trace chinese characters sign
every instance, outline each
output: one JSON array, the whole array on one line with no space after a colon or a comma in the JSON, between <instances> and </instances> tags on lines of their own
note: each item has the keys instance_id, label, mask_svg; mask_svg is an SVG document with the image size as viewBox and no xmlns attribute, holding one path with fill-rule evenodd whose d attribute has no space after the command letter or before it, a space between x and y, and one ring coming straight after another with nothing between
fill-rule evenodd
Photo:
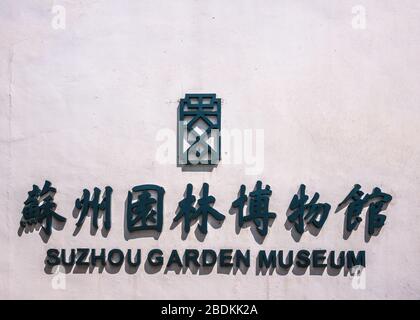
<instances>
[{"instance_id":1,"label":"chinese characters sign","mask_svg":"<svg viewBox=\"0 0 420 320\"><path fill-rule=\"evenodd\" d=\"M134 186L128 193L127 198L126 218L128 232L133 232L151 230L162 232L164 216L163 208L165 189L161 186L150 184ZM347 206L345 221L347 231L352 232L362 220L361 215L363 209L367 206L367 230L369 235L373 235L385 224L386 216L382 213L393 198L376 186L370 194L365 194L361 190L361 186L357 184L338 206L338 211ZM257 181L254 190L247 194L245 185L240 185L238 197L232 203L231 207L237 211L239 228L244 227L245 223L253 223L262 238L268 234L269 222L277 218L277 214L270 211L270 200L273 195L270 185L263 187L262 181ZM200 221L197 228L203 234L208 234L208 220L210 216L215 220L221 222L227 217L217 209L215 197L210 194L210 184L203 183L199 199L193 193L193 184L187 184L184 198L179 201L178 208L172 222L183 221L183 228L185 233L189 233L191 224L196 220ZM55 212L57 206L53 199L57 190L50 181L45 181L42 190L35 184L30 191L22 209L21 227L40 223L46 235L51 235L53 219L66 223L66 218ZM288 209L290 213L286 218L300 234L304 233L306 225L311 225L319 230L325 224L330 212L331 204L319 202L320 195L316 192L311 198L306 193L306 186L302 184L299 189L298 194L293 195ZM75 225L80 228L91 210L91 221L93 228L98 229L99 214L101 211L104 230L111 230L111 213L112 187L107 186L102 197L100 188L94 188L93 195L88 189L83 190L82 198L76 199L75 206L79 211L79 218Z\"/></svg>"}]
</instances>

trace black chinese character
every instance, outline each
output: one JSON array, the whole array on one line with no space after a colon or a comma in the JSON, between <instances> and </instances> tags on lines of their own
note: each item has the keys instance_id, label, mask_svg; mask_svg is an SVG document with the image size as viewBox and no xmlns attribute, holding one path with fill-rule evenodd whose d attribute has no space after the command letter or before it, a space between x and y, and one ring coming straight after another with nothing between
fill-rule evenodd
<instances>
[{"instance_id":1,"label":"black chinese character","mask_svg":"<svg viewBox=\"0 0 420 320\"><path fill-rule=\"evenodd\" d=\"M245 223L251 221L255 223L258 232L263 238L268 234L269 219L276 219L276 214L272 212L269 212L269 203L272 192L269 185L262 189L262 181L257 181L254 191L250 192L249 195L250 198L248 207L249 213L248 215L244 215L244 208L248 201L248 197L245 193L246 189L245 185L241 185L239 195L237 199L232 203L232 207L238 209L238 224L241 229Z\"/></svg>"},{"instance_id":2,"label":"black chinese character","mask_svg":"<svg viewBox=\"0 0 420 320\"><path fill-rule=\"evenodd\" d=\"M93 196L91 201L91 195L89 190L85 189L83 190L83 194L81 199L77 199L75 203L75 208L80 210L80 215L76 225L79 229L82 226L85 219L88 215L90 209L92 209L92 226L96 229L98 229L98 225L99 211L103 211L103 226L105 230L109 231L111 227L111 197L113 189L111 187L107 186L101 203L99 203L100 199L101 190L98 188L94 188Z\"/></svg>"},{"instance_id":3,"label":"black chinese character","mask_svg":"<svg viewBox=\"0 0 420 320\"><path fill-rule=\"evenodd\" d=\"M224 220L225 216L213 208L213 204L215 203L215 199L213 196L209 196L209 186L206 182L203 185L201 198L198 201L198 206L196 209L194 206L196 199L192 193L193 187L191 183L187 185L186 193L184 199L179 202L179 210L173 221L176 222L183 218L184 218L184 229L185 233L189 233L190 229L190 225L192 221L201 217L201 221L198 226L199 231L203 234L207 234L208 230L207 229L208 219L209 215L219 222Z\"/></svg>"},{"instance_id":4,"label":"black chinese character","mask_svg":"<svg viewBox=\"0 0 420 320\"><path fill-rule=\"evenodd\" d=\"M304 230L305 222L312 225L318 229L321 229L325 222L329 214L331 207L328 203L316 203L319 199L319 193L316 192L308 204L309 197L305 193L306 186L302 184L299 189L299 194L294 195L292 200L289 206L289 210L292 212L287 218L288 221L294 224L296 230L299 234L303 234Z\"/></svg>"},{"instance_id":5,"label":"black chinese character","mask_svg":"<svg viewBox=\"0 0 420 320\"><path fill-rule=\"evenodd\" d=\"M377 229L380 229L383 225L387 217L379 212L385 210L388 203L392 200L392 196L382 192L380 188L375 187L372 193L364 195L360 185L357 183L346 197L338 206L337 211L338 211L347 206L345 222L346 230L350 233L357 228L362 220L360 216L365 206L368 206L367 215L367 231L369 235L373 235Z\"/></svg>"},{"instance_id":6,"label":"black chinese character","mask_svg":"<svg viewBox=\"0 0 420 320\"><path fill-rule=\"evenodd\" d=\"M23 216L20 222L21 227L24 228L28 225L35 225L39 223L47 236L51 236L53 218L61 222L65 222L67 219L55 212L56 206L53 200L56 190L49 181L45 181L42 191L37 185L33 185L33 189L28 192L28 198L24 203L24 207L22 211ZM41 224L45 221L45 226Z\"/></svg>"},{"instance_id":7,"label":"black chinese character","mask_svg":"<svg viewBox=\"0 0 420 320\"><path fill-rule=\"evenodd\" d=\"M165 191L161 186L151 185L142 185L134 187L132 191L128 191L126 217L128 232L132 232L146 230L155 230L158 232L162 232L163 220L163 199ZM133 194L137 192L137 201L133 201ZM152 193L156 193L156 197L152 197Z\"/></svg>"}]
</instances>

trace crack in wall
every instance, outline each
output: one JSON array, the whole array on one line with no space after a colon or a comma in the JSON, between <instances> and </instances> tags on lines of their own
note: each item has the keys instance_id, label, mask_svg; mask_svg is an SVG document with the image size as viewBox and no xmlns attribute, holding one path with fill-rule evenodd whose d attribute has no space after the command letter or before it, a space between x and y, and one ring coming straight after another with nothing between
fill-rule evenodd
<instances>
[{"instance_id":1,"label":"crack in wall","mask_svg":"<svg viewBox=\"0 0 420 320\"><path fill-rule=\"evenodd\" d=\"M13 96L12 92L13 86L13 68L14 52L14 48L12 44L9 49L9 55L8 66L9 78L8 95L9 99L8 108L8 129L9 139L7 140L11 141L12 135L12 118L13 100ZM9 156L11 155L11 151L9 147Z\"/></svg>"},{"instance_id":2,"label":"crack in wall","mask_svg":"<svg viewBox=\"0 0 420 320\"><path fill-rule=\"evenodd\" d=\"M10 212L10 205L11 197L10 193L12 189L11 185L12 177L12 123L13 101L13 71L14 51L14 47L12 44L9 48L8 71L9 75L8 98L8 115L7 113L8 121L8 138L7 142L8 146L8 152L7 185L8 185L6 194L7 200L6 209L8 213ZM10 232L12 232L13 219L9 213L8 216L8 227L9 225L8 239L9 247L11 247L11 242L12 238ZM9 254L8 265L8 274L10 274L11 270L12 253L10 250ZM9 278L7 281L7 288L8 294L10 297L11 288Z\"/></svg>"}]
</instances>

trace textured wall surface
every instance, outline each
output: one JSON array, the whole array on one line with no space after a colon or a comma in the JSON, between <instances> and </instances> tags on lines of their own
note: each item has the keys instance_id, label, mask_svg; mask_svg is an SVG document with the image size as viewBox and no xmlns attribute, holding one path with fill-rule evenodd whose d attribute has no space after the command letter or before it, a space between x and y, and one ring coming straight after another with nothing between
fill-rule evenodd
<instances>
[{"instance_id":1,"label":"textured wall surface","mask_svg":"<svg viewBox=\"0 0 420 320\"><path fill-rule=\"evenodd\" d=\"M420 117L420 1L313 1L190 0L64 1L28 1L0 0L0 298L134 298L311 299L420 298L420 144L417 136ZM222 98L222 129L264 129L263 171L250 175L248 163L228 164L223 162L211 172L184 172L173 163L163 163L158 155L160 129L175 132L178 101L184 93L213 92ZM147 273L143 264L134 275L123 268L115 273L106 270L81 273L71 272L65 275L66 290L53 289L53 275L44 272L44 257L49 248L74 248L78 247L101 248L161 248L167 255L174 248L250 249L253 257L251 267L246 274L218 273L216 268L208 275L167 272ZM351 276L310 273L259 275L255 272L255 255L258 250L319 249L332 250L366 250L366 289L354 290ZM124 204L128 189L142 183L154 183L165 187L164 227L159 239L144 237L126 240L124 236ZM365 193L377 186L394 197L386 211L387 220L379 235L365 242L365 212L360 226L347 240L343 239L344 212L334 213L336 207L356 182L361 184ZM188 182L193 183L197 194L203 182L210 183L210 193L216 197L215 207L227 216L220 230L211 228L203 242L194 235L195 225L186 240L181 240L181 225L170 231L171 222ZM235 217L229 213L230 204L236 198L241 182L251 188L259 178L273 189L269 210L278 213L263 243L258 243L248 228L235 233ZM58 190L55 199L57 211L68 219L63 231L54 230L46 244L36 232L19 234L18 230L24 201L33 184L41 185L48 178ZM305 183L309 196L318 191L322 201L332 204L332 212L318 236L306 232L298 242L284 226L287 208L300 183ZM75 199L81 197L83 188L100 187L103 191L106 185L113 186L112 228L108 236L89 234L89 217L78 234L73 236L76 220L72 215ZM366 14L366 24L360 28L354 24L352 7L362 4ZM55 26L53 5L63 5L66 14L65 29Z\"/></svg>"}]
</instances>

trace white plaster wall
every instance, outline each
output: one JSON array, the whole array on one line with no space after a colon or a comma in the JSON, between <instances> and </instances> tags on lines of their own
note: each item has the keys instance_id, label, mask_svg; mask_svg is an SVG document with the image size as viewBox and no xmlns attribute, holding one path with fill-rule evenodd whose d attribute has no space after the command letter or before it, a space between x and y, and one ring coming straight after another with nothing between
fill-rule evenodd
<instances>
[{"instance_id":1,"label":"white plaster wall","mask_svg":"<svg viewBox=\"0 0 420 320\"><path fill-rule=\"evenodd\" d=\"M420 1L326 1L322 0L290 1L213 0L46 1L0 0L0 7L0 222L0 298L136 298L309 299L420 298L420 146L417 134L420 117L420 38ZM176 129L177 100L189 92L214 92L223 99L222 129L265 129L265 159L263 172L255 176L245 174L246 165L227 165L222 162L213 172L183 172L173 164L160 164L155 156L158 145L156 138L159 128ZM144 251L157 247L168 253L174 248L226 248L251 249L253 263L247 274L230 275L213 273L209 275L146 273L142 266L136 274L99 272L66 275L66 290L52 290L51 276L43 271L46 249L53 248L140 248ZM300 183L306 183L310 195L316 191L335 208L356 182L368 193L377 185L394 197L386 212L388 218L380 235L364 242L364 224L345 241L342 236L344 215L331 213L318 237L305 233L300 242L295 242L284 226L286 210ZM277 275L263 276L255 274L255 255L259 249L367 250L366 290L353 290L350 277L322 275ZM164 230L159 239L145 238L126 241L123 234L124 201L130 187L143 183L156 183L166 188ZM169 230L178 203L188 182L192 182L197 193L204 181L210 183L210 192L217 198L215 207L228 216L221 229L211 229L204 242L197 241L193 231L185 241L181 240L181 228ZM262 246L256 242L248 228L235 234L235 218L227 212L242 182L251 188L258 178L271 185L273 192L270 209L278 214ZM44 243L36 232L17 236L22 206L33 183L42 186L45 179L51 180L58 191L55 197L58 212L69 219L63 231L54 231L48 243ZM72 236L76 219L72 217L73 201L81 196L83 188L103 187L107 185L114 187L111 232L107 238L89 233L89 218L77 237ZM351 8L359 3L366 8L367 24L364 30L353 30ZM53 4L64 5L67 15L65 30L56 30L51 27Z\"/></svg>"}]
</instances>

